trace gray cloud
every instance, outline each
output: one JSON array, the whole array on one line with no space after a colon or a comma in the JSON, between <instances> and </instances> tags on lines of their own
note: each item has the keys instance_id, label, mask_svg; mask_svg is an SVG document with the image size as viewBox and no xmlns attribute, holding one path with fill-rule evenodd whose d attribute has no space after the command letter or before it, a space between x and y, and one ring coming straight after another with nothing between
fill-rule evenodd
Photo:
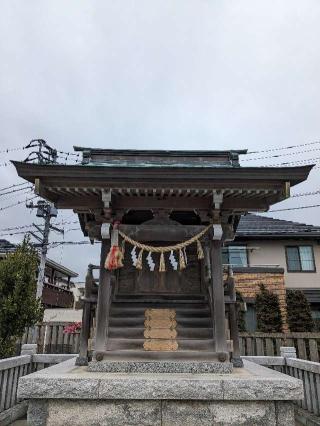
<instances>
[{"instance_id":1,"label":"gray cloud","mask_svg":"<svg viewBox=\"0 0 320 426\"><path fill-rule=\"evenodd\" d=\"M198 0L156 1L32 1L2 0L0 8L0 90L1 148L22 146L32 138L40 136L59 149L70 150L74 144L114 148L217 149L236 148L263 149L280 145L298 144L319 139L320 84L319 80L320 62L318 45L319 35L320 3L316 0L290 0L274 1L231 0L226 2ZM88 262L98 262L98 249L86 246L64 248L62 258L65 264L83 273ZM1 227L29 223L33 220L32 214L21 206L0 213ZM318 209L279 213L275 216L320 224ZM0 167L2 185L17 181L14 170L10 167ZM316 169L307 183L300 186L298 190L317 188L320 172ZM283 205L317 204L319 196L286 201ZM61 258L60 248L49 253L55 259ZM9 157L23 159L25 153L16 152ZM303 155L298 159L320 156L316 152ZM83 239L80 233L72 232L72 239ZM2 162L8 159L9 155L3 155ZM70 217L71 211L60 215ZM263 160L255 164L269 164Z\"/></svg>"}]
</instances>

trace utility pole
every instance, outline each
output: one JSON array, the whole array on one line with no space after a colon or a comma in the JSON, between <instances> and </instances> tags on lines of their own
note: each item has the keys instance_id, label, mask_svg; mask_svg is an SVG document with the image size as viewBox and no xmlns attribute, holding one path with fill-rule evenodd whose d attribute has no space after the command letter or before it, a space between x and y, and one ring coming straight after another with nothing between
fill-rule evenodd
<instances>
[{"instance_id":1,"label":"utility pole","mask_svg":"<svg viewBox=\"0 0 320 426\"><path fill-rule=\"evenodd\" d=\"M32 209L36 208L37 210L36 216L44 218L44 227L42 230L37 224L33 224L41 234L42 238L33 232L29 232L32 236L36 238L40 243L39 245L41 249L40 254L40 261L38 271L37 288L36 297L41 299L42 295L45 272L46 258L48 247L50 229L52 229L63 234L64 231L50 224L51 217L57 217L58 212L56 208L50 203L43 200L39 200L36 206L31 202L25 206Z\"/></svg>"}]
</instances>

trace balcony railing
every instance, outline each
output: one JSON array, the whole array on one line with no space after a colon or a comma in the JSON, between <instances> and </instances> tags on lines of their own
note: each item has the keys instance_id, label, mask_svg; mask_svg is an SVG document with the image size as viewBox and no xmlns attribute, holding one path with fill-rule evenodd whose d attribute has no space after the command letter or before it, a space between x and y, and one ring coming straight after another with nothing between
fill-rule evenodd
<instances>
[{"instance_id":1,"label":"balcony railing","mask_svg":"<svg viewBox=\"0 0 320 426\"><path fill-rule=\"evenodd\" d=\"M49 283L44 283L43 291L42 296L42 301L45 306L64 308L73 308L74 298L73 294L71 291Z\"/></svg>"}]
</instances>

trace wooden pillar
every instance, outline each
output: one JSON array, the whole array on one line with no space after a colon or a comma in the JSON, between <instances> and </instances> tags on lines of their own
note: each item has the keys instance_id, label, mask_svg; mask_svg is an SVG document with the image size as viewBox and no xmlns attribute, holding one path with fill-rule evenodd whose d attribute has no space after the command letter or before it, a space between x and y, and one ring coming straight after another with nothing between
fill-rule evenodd
<instances>
[{"instance_id":1,"label":"wooden pillar","mask_svg":"<svg viewBox=\"0 0 320 426\"><path fill-rule=\"evenodd\" d=\"M232 268L229 268L228 287L230 298L229 312L230 332L231 338L233 343L232 360L234 367L243 367L243 362L240 355L239 335L238 326L237 313L236 294L234 280L232 270Z\"/></svg>"},{"instance_id":2,"label":"wooden pillar","mask_svg":"<svg viewBox=\"0 0 320 426\"><path fill-rule=\"evenodd\" d=\"M221 252L222 246L222 240L213 240L211 243L211 278L213 301L214 325L213 323L214 330L215 350L218 354L219 361L225 361L228 359L226 335L225 324L225 311L224 292L223 279L222 256Z\"/></svg>"},{"instance_id":3,"label":"wooden pillar","mask_svg":"<svg viewBox=\"0 0 320 426\"><path fill-rule=\"evenodd\" d=\"M111 275L110 271L106 270L104 266L107 254L110 248L110 240L103 239L101 245L100 268L99 284L97 306L97 322L96 327L95 348L94 355L97 361L101 361L103 358L103 353L106 349L108 331L109 309L109 304L111 293Z\"/></svg>"}]
</instances>

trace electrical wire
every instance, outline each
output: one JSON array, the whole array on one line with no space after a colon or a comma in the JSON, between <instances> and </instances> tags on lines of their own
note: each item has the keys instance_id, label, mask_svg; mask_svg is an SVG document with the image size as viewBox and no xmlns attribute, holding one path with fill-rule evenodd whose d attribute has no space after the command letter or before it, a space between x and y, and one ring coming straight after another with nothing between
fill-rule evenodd
<instances>
[{"instance_id":1,"label":"electrical wire","mask_svg":"<svg viewBox=\"0 0 320 426\"><path fill-rule=\"evenodd\" d=\"M14 184L10 186L1 188L0 191L0 192L6 190L16 187L29 184L29 182L22 182L24 183Z\"/></svg>"},{"instance_id":2,"label":"electrical wire","mask_svg":"<svg viewBox=\"0 0 320 426\"><path fill-rule=\"evenodd\" d=\"M287 156L295 155L300 154L305 154L305 153L318 151L320 150L320 146L319 148L302 151L297 151L289 153L285 153L277 154L269 156L258 157L254 158L244 158L240 160L244 162L248 161L263 160L261 159L277 158Z\"/></svg>"},{"instance_id":3,"label":"electrical wire","mask_svg":"<svg viewBox=\"0 0 320 426\"><path fill-rule=\"evenodd\" d=\"M32 231L22 231L20 232L13 232L4 234L0 234L0 237L16 235L22 235L22 234L26 235L30 233ZM32 230L33 233L41 233L41 231L39 230Z\"/></svg>"},{"instance_id":4,"label":"electrical wire","mask_svg":"<svg viewBox=\"0 0 320 426\"><path fill-rule=\"evenodd\" d=\"M306 166L309 165L314 165L314 162L316 162L320 161L320 157L314 157L316 158L311 158L307 159L290 161L291 162L285 162L273 164L263 165L259 167L273 167L282 166L293 165L297 165L303 163L310 162L312 163L305 164Z\"/></svg>"},{"instance_id":5,"label":"electrical wire","mask_svg":"<svg viewBox=\"0 0 320 426\"><path fill-rule=\"evenodd\" d=\"M57 150L58 154L59 153L65 154L69 156L74 156L79 157L80 155L80 153L65 152L63 151Z\"/></svg>"},{"instance_id":6,"label":"electrical wire","mask_svg":"<svg viewBox=\"0 0 320 426\"><path fill-rule=\"evenodd\" d=\"M29 185L31 186L27 186L22 188L16 189L9 191L0 193L0 197L4 195L6 195L14 193L21 191L24 191L28 189L33 189L33 185ZM19 195L18 193L17 195Z\"/></svg>"},{"instance_id":7,"label":"electrical wire","mask_svg":"<svg viewBox=\"0 0 320 426\"><path fill-rule=\"evenodd\" d=\"M7 148L0 151L0 154L5 153L7 153L15 151L23 150L27 149L27 146L23 146L25 147L11 148Z\"/></svg>"},{"instance_id":8,"label":"electrical wire","mask_svg":"<svg viewBox=\"0 0 320 426\"><path fill-rule=\"evenodd\" d=\"M31 228L35 226L34 225L38 226L42 226L42 224L31 224L29 225L25 225L17 226L13 227L5 228L0 229L0 232L10 231L15 230L19 230L27 228Z\"/></svg>"},{"instance_id":9,"label":"electrical wire","mask_svg":"<svg viewBox=\"0 0 320 426\"><path fill-rule=\"evenodd\" d=\"M27 198L24 200L19 201L16 203L3 207L0 208L0 211L4 211L5 210L19 205L28 201L30 201L34 199L40 197L37 195L34 196L30 198Z\"/></svg>"},{"instance_id":10,"label":"electrical wire","mask_svg":"<svg viewBox=\"0 0 320 426\"><path fill-rule=\"evenodd\" d=\"M316 190L316 191L301 193L299 193L291 195L291 198L301 197L306 196L310 196L320 194L320 190Z\"/></svg>"},{"instance_id":11,"label":"electrical wire","mask_svg":"<svg viewBox=\"0 0 320 426\"><path fill-rule=\"evenodd\" d=\"M304 146L308 146L318 144L320 143L320 141L316 141L312 142L300 144L288 146L283 147L273 148L265 150L251 151L247 152L247 155L259 153L264 153L277 151L289 149L298 148Z\"/></svg>"},{"instance_id":12,"label":"electrical wire","mask_svg":"<svg viewBox=\"0 0 320 426\"><path fill-rule=\"evenodd\" d=\"M296 210L312 208L320 207L320 204L315 204L317 205L312 205L304 206L294 207L281 209L271 210L267 212L262 212L265 213L279 212L283 211Z\"/></svg>"}]
</instances>

